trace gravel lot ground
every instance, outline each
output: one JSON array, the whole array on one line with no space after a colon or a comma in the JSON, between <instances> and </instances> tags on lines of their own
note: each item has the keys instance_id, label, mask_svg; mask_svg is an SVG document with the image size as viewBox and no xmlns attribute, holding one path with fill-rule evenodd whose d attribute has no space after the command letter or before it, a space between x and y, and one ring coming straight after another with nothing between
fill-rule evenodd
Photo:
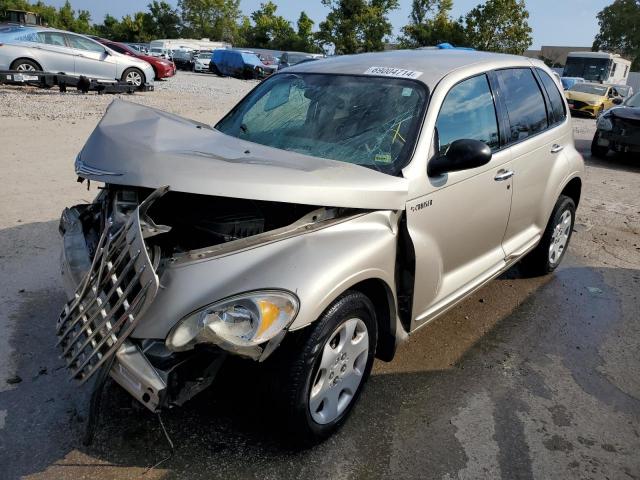
<instances>
[{"instance_id":1,"label":"gravel lot ground","mask_svg":"<svg viewBox=\"0 0 640 480\"><path fill-rule=\"evenodd\" d=\"M570 252L556 275L543 278L521 278L516 267L411 338L391 364L376 363L373 377L348 424L336 436L313 450L299 451L283 449L258 413L260 403L250 388L236 390L233 380L162 417L176 446L173 457L148 473L147 469L170 453L155 416L132 406L113 386L96 441L90 448L80 442L85 423L87 392L68 382L54 347L53 327L64 298L58 271L58 218L62 207L92 199L96 192L76 183L72 161L113 97L0 87L0 478L282 478L595 479L640 478L640 323L640 159L628 157L590 158L589 146L594 130L594 120L574 119L575 143L585 157L587 172ZM181 72L175 78L156 84L156 91L123 98L213 124L257 83Z\"/></svg>"},{"instance_id":2,"label":"gravel lot ground","mask_svg":"<svg viewBox=\"0 0 640 480\"><path fill-rule=\"evenodd\" d=\"M85 95L72 90L64 94L59 93L56 89L46 90L18 87L3 87L0 91L0 117L9 117L15 119L64 121L73 121L93 119L97 121L114 98L119 98L164 110L198 120L211 122L227 111L241 98L259 83L254 80L241 80L219 77L209 74L201 74L179 71L177 75L168 80L155 82L155 91L125 95L99 95L92 92Z\"/></svg>"}]
</instances>

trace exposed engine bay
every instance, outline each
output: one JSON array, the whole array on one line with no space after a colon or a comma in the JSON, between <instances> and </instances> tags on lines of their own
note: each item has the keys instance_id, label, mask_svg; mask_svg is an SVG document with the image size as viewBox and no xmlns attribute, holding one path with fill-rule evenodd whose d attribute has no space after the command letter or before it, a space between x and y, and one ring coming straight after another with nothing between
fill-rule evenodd
<instances>
[{"instance_id":1,"label":"exposed engine bay","mask_svg":"<svg viewBox=\"0 0 640 480\"><path fill-rule=\"evenodd\" d=\"M151 243L161 247L163 257L170 257L177 254L238 240L287 226L318 208L314 206L210 196L170 191L153 203L148 212L156 224L171 227L162 235L156 236ZM151 189L116 185L106 185L94 203L86 206L81 213L81 221L90 256L93 257L100 233L105 218L111 218L116 226L124 224L128 216L152 191Z\"/></svg>"}]
</instances>

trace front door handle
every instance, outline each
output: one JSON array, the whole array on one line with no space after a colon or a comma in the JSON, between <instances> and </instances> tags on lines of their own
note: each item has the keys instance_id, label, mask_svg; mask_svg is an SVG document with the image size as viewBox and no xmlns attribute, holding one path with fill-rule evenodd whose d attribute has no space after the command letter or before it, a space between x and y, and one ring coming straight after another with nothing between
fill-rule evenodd
<instances>
[{"instance_id":1,"label":"front door handle","mask_svg":"<svg viewBox=\"0 0 640 480\"><path fill-rule=\"evenodd\" d=\"M494 178L495 181L504 181L509 179L514 176L515 172L511 170L508 170L500 169Z\"/></svg>"},{"instance_id":2,"label":"front door handle","mask_svg":"<svg viewBox=\"0 0 640 480\"><path fill-rule=\"evenodd\" d=\"M550 152L553 153L557 153L563 150L564 148L564 146L558 144L554 144L551 149Z\"/></svg>"}]
</instances>

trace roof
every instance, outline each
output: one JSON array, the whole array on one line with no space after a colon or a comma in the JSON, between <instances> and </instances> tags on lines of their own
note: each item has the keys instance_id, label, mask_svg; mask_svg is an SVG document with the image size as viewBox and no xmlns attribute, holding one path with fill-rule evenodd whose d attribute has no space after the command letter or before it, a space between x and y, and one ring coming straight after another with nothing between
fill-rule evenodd
<instances>
[{"instance_id":1,"label":"roof","mask_svg":"<svg viewBox=\"0 0 640 480\"><path fill-rule=\"evenodd\" d=\"M440 79L454 70L482 63L493 64L517 63L530 62L527 58L518 56L475 51L450 49L418 49L414 50L397 50L393 51L329 57L318 62L307 62L289 67L284 71L293 72L354 74L364 74L370 67L380 67L401 69L411 72L420 72L419 76L406 76L410 78L415 78L430 87L434 87Z\"/></svg>"},{"instance_id":2,"label":"roof","mask_svg":"<svg viewBox=\"0 0 640 480\"><path fill-rule=\"evenodd\" d=\"M571 52L567 55L570 57L598 58L615 58L616 60L620 60L631 63L631 61L623 58L618 54L600 51L596 52L583 51L585 52Z\"/></svg>"}]
</instances>

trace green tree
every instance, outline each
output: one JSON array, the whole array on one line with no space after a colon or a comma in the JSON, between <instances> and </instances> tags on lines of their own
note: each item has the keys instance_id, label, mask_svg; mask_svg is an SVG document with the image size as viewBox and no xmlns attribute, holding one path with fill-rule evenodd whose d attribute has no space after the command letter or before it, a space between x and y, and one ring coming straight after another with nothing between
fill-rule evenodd
<instances>
[{"instance_id":1,"label":"green tree","mask_svg":"<svg viewBox=\"0 0 640 480\"><path fill-rule=\"evenodd\" d=\"M186 35L202 38L209 38L213 40L220 40L235 43L239 36L239 23L242 17L240 10L240 0L179 0L178 4L181 11Z\"/></svg>"},{"instance_id":2,"label":"green tree","mask_svg":"<svg viewBox=\"0 0 640 480\"><path fill-rule=\"evenodd\" d=\"M261 4L258 10L252 12L251 17L254 23L253 27L250 31L250 38L247 39L251 46L258 48L289 49L291 44L294 42L295 32L290 22L283 17L276 14L277 7L271 0Z\"/></svg>"},{"instance_id":3,"label":"green tree","mask_svg":"<svg viewBox=\"0 0 640 480\"><path fill-rule=\"evenodd\" d=\"M121 27L120 23L118 19L107 13L102 24L95 25L96 34L101 37L115 40L119 38Z\"/></svg>"},{"instance_id":4,"label":"green tree","mask_svg":"<svg viewBox=\"0 0 640 480\"><path fill-rule=\"evenodd\" d=\"M297 22L297 32L295 42L291 49L293 50L314 53L322 51L317 44L315 35L313 31L314 21L302 10Z\"/></svg>"},{"instance_id":5,"label":"green tree","mask_svg":"<svg viewBox=\"0 0 640 480\"><path fill-rule=\"evenodd\" d=\"M80 10L76 13L73 9L69 1L67 0L63 6L59 8L57 16L50 25L65 30L67 30L79 33L93 33L93 26L92 28L90 13L85 10Z\"/></svg>"},{"instance_id":6,"label":"green tree","mask_svg":"<svg viewBox=\"0 0 640 480\"><path fill-rule=\"evenodd\" d=\"M155 0L148 4L148 11L146 18L147 25L146 29L150 34L156 38L176 38L180 35L181 20L178 10L172 8L167 2Z\"/></svg>"},{"instance_id":7,"label":"green tree","mask_svg":"<svg viewBox=\"0 0 640 480\"><path fill-rule=\"evenodd\" d=\"M378 51L384 49L384 38L392 33L392 26L388 19L388 13L397 8L399 4L398 0L322 0L323 5L330 9L326 19L320 23L317 37L323 45L334 44L336 54L348 54L362 52Z\"/></svg>"},{"instance_id":8,"label":"green tree","mask_svg":"<svg viewBox=\"0 0 640 480\"><path fill-rule=\"evenodd\" d=\"M600 29L593 44L593 51L602 50L617 53L628 59L632 60L632 69L636 70L640 68L640 1L636 0L615 0L612 4L606 7L596 15L597 17Z\"/></svg>"},{"instance_id":9,"label":"green tree","mask_svg":"<svg viewBox=\"0 0 640 480\"><path fill-rule=\"evenodd\" d=\"M531 29L528 23L529 14L524 0L487 0L486 3L478 5L465 16L465 32L469 45L480 50L516 54L522 54L532 44Z\"/></svg>"},{"instance_id":10,"label":"green tree","mask_svg":"<svg viewBox=\"0 0 640 480\"><path fill-rule=\"evenodd\" d=\"M453 4L453 0L413 0L410 18L410 23L402 28L402 34L399 38L402 48L412 48L437 44L447 42L456 45L464 45L466 39L461 21L451 19L450 14Z\"/></svg>"}]
</instances>

